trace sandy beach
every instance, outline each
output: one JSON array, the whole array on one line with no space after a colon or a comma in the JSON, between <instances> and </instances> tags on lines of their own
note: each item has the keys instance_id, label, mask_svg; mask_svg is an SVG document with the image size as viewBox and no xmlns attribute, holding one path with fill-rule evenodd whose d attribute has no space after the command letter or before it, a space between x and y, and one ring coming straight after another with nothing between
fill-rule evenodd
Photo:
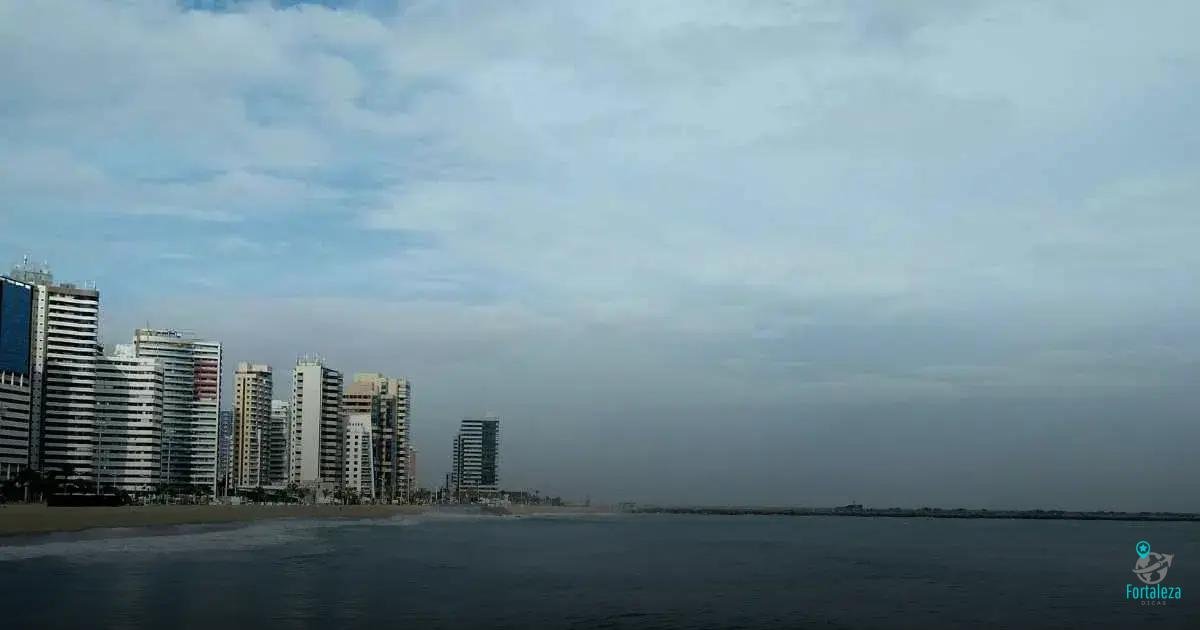
<instances>
[{"instance_id":1,"label":"sandy beach","mask_svg":"<svg viewBox=\"0 0 1200 630\"><path fill-rule=\"evenodd\" d=\"M165 505L108 507L50 507L35 505L10 505L0 508L0 536L76 531L97 528L140 527L150 526L244 522L281 518L386 518L401 514L419 514L441 508L437 506L403 505ZM516 515L545 514L597 513L607 512L607 508L536 506L510 506L506 511Z\"/></svg>"},{"instance_id":2,"label":"sandy beach","mask_svg":"<svg viewBox=\"0 0 1200 630\"><path fill-rule=\"evenodd\" d=\"M421 506L379 505L163 505L108 507L50 507L35 505L10 505L0 508L0 536L72 531L97 528L132 527L164 525L221 523L295 517L318 518L386 518L397 514L420 513L428 508Z\"/></svg>"}]
</instances>

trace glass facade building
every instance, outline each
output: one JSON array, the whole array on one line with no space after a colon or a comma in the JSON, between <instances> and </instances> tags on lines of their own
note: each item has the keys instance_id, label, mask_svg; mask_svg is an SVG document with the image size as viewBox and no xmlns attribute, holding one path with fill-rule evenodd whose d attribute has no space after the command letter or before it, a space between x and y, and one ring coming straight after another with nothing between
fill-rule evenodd
<instances>
[{"instance_id":1,"label":"glass facade building","mask_svg":"<svg viewBox=\"0 0 1200 630\"><path fill-rule=\"evenodd\" d=\"M31 287L0 276L0 372L6 372L29 375L32 305L33 295Z\"/></svg>"}]
</instances>

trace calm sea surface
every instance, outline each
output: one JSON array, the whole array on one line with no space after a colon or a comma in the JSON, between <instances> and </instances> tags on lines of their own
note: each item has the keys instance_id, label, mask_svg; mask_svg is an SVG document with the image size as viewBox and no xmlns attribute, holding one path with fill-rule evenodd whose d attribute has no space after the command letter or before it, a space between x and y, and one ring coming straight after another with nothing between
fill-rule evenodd
<instances>
[{"instance_id":1,"label":"calm sea surface","mask_svg":"<svg viewBox=\"0 0 1200 630\"><path fill-rule=\"evenodd\" d=\"M781 628L1037 627L1200 628L1200 525L1186 524L834 518L661 516L507 517L428 515L384 521L285 520L234 527L181 527L0 539L0 628L395 628ZM1133 582L1134 544L1144 538L1176 559L1166 582L1183 587L1184 599L1162 608L1125 600L1125 584Z\"/></svg>"}]
</instances>

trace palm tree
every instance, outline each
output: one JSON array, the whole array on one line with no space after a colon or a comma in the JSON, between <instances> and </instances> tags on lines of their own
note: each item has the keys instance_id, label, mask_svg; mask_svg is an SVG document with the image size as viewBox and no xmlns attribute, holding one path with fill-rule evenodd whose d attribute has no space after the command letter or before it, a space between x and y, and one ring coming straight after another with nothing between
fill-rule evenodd
<instances>
[{"instance_id":1,"label":"palm tree","mask_svg":"<svg viewBox=\"0 0 1200 630\"><path fill-rule=\"evenodd\" d=\"M44 476L41 487L41 493L44 498L59 493L63 486L63 475L60 471L50 470Z\"/></svg>"},{"instance_id":2,"label":"palm tree","mask_svg":"<svg viewBox=\"0 0 1200 630\"><path fill-rule=\"evenodd\" d=\"M40 472L33 469L27 468L20 471L15 478L17 486L24 488L24 501L28 502L30 499L31 490L36 493L40 500L43 490L44 481Z\"/></svg>"}]
</instances>

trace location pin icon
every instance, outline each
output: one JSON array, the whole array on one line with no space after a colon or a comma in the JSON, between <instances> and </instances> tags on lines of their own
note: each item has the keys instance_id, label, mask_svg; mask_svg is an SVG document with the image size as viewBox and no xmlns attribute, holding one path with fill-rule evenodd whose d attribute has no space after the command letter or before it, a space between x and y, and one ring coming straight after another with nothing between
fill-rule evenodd
<instances>
[{"instance_id":1,"label":"location pin icon","mask_svg":"<svg viewBox=\"0 0 1200 630\"><path fill-rule=\"evenodd\" d=\"M1136 551L1139 557L1145 558L1149 555L1151 547L1148 542L1143 540L1138 542L1136 546Z\"/></svg>"}]
</instances>

